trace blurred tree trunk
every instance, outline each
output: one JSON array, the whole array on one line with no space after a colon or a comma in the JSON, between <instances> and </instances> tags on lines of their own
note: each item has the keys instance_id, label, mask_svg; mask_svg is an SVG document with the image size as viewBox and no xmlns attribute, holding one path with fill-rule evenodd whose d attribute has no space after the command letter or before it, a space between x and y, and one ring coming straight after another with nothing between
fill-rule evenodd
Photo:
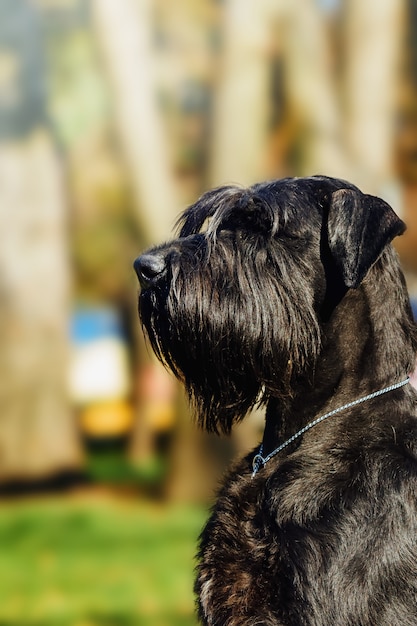
<instances>
[{"instance_id":1,"label":"blurred tree trunk","mask_svg":"<svg viewBox=\"0 0 417 626\"><path fill-rule=\"evenodd\" d=\"M40 42L41 33L36 9L27 1L4 0L0 7L0 311L1 352L0 359L0 481L27 480L50 477L56 473L78 470L81 466L82 456L75 423L66 394L69 315L69 269L67 253L66 209L58 160L47 130L39 130L46 127L45 76Z\"/></svg>"},{"instance_id":2,"label":"blurred tree trunk","mask_svg":"<svg viewBox=\"0 0 417 626\"><path fill-rule=\"evenodd\" d=\"M152 0L125 0L118 2L111 0L93 0L93 13L96 28L113 88L114 101L120 139L131 177L131 182L135 196L138 222L144 234L144 240L148 245L161 242L169 236L179 207L176 197L176 191L171 170L167 143L163 131L161 118L158 114L156 89L152 50Z\"/></svg>"},{"instance_id":3,"label":"blurred tree trunk","mask_svg":"<svg viewBox=\"0 0 417 626\"><path fill-rule=\"evenodd\" d=\"M273 54L278 54L284 65L284 88L288 107L297 125L301 149L297 172L303 176L319 173L350 179L370 192L381 192L381 186L392 174L392 147L401 44L404 22L404 0L370 0L346 0L343 24L343 62L335 57L336 51L329 38L330 33L321 11L314 0L262 0L255 4L249 0L228 0L225 5L224 38L224 61L219 74L217 105L215 113L211 176L212 184L232 181L249 184L264 177L266 144L271 97L269 73Z\"/></svg>"},{"instance_id":4,"label":"blurred tree trunk","mask_svg":"<svg viewBox=\"0 0 417 626\"><path fill-rule=\"evenodd\" d=\"M248 185L264 177L271 105L271 62L273 53L280 55L284 62L285 88L289 107L300 128L303 153L300 173L308 174L324 172L330 175L341 175L347 168L342 142L340 107L336 92L328 36L319 10L313 0L300 0L294 3L283 0L277 1L263 0L255 5L251 0L228 0L225 7L224 32L224 61L219 75L211 169L211 182L216 185L230 181Z\"/></svg>"},{"instance_id":5,"label":"blurred tree trunk","mask_svg":"<svg viewBox=\"0 0 417 626\"><path fill-rule=\"evenodd\" d=\"M355 169L355 179L370 192L379 193L384 182L393 177L393 137L396 111L398 104L396 100L399 90L401 44L405 18L405 8L403 0L348 0L345 9L345 44L347 52L346 80L344 85L347 116L345 128L345 141L349 155Z\"/></svg>"},{"instance_id":6,"label":"blurred tree trunk","mask_svg":"<svg viewBox=\"0 0 417 626\"><path fill-rule=\"evenodd\" d=\"M235 183L249 185L262 179L265 169L269 111L269 96L268 37L270 12L264 0L255 3L251 0L228 0L224 6L223 42L223 58L217 82L213 130L213 141L210 168L210 185L215 186L226 183Z\"/></svg>"},{"instance_id":7,"label":"blurred tree trunk","mask_svg":"<svg viewBox=\"0 0 417 626\"><path fill-rule=\"evenodd\" d=\"M0 331L2 348L0 354L0 480L27 480L43 478L62 472L78 470L81 464L81 451L73 414L70 409L66 393L66 372L68 352L69 274L66 252L65 207L58 163L50 140L46 133L38 132L22 144L0 144Z\"/></svg>"},{"instance_id":8,"label":"blurred tree trunk","mask_svg":"<svg viewBox=\"0 0 417 626\"><path fill-rule=\"evenodd\" d=\"M314 0L298 0L297 3L282 2L284 9L279 16L280 20L277 29L277 34L282 40L286 79L285 86L288 96L289 105L299 125L299 133L302 140L302 156L300 166L300 175L324 174L332 176L349 178L348 165L343 144L342 125L342 115L334 65L333 51L329 39L329 34L321 12Z\"/></svg>"}]
</instances>

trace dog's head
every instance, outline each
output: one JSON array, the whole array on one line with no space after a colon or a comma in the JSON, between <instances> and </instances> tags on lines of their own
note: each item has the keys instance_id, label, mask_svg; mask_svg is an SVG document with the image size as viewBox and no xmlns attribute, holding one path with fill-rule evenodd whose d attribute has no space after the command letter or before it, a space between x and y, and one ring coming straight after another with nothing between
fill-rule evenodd
<instances>
[{"instance_id":1,"label":"dog's head","mask_svg":"<svg viewBox=\"0 0 417 626\"><path fill-rule=\"evenodd\" d=\"M323 177L311 177L258 184L248 189L228 185L208 192L184 212L179 221L179 236L171 242L148 251L136 260L135 266L141 285L139 301L140 316L156 355L183 381L201 422L208 430L228 432L234 421L241 419L258 402L264 402L270 397L285 397L291 394L292 379L305 375L311 370L320 352L322 327L348 289L357 288L386 245L406 228L387 203L378 198L363 194L354 186L344 181Z\"/></svg>"}]
</instances>

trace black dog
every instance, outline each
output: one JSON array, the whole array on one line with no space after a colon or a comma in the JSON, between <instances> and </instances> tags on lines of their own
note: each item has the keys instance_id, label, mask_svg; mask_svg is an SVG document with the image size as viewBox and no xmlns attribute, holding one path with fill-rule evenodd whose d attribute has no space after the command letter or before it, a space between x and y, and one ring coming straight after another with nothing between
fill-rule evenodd
<instances>
[{"instance_id":1,"label":"black dog","mask_svg":"<svg viewBox=\"0 0 417 626\"><path fill-rule=\"evenodd\" d=\"M142 288L139 304L141 317L155 353L183 382L202 425L210 431L227 431L258 403L266 405L266 426L262 446L236 466L228 477L201 537L196 587L201 622L213 626L417 626L417 395L407 377L415 368L417 337L403 277L390 240L404 231L404 224L384 201L361 193L354 185L325 176L261 183L245 190L231 185L207 193L181 216L179 238L144 254L134 263Z\"/></svg>"}]
</instances>

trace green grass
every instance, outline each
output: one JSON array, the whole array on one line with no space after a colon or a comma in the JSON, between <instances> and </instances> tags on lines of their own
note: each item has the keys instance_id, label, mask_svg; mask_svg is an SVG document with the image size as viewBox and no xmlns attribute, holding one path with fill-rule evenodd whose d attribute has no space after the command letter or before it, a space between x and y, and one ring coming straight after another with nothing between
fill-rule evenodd
<instances>
[{"instance_id":1,"label":"green grass","mask_svg":"<svg viewBox=\"0 0 417 626\"><path fill-rule=\"evenodd\" d=\"M195 541L207 515L202 509L194 507L169 508L132 501L115 501L92 497L84 500L59 498L47 501L34 501L14 504L4 503L0 506L0 626L195 626L194 602L192 593Z\"/></svg>"}]
</instances>

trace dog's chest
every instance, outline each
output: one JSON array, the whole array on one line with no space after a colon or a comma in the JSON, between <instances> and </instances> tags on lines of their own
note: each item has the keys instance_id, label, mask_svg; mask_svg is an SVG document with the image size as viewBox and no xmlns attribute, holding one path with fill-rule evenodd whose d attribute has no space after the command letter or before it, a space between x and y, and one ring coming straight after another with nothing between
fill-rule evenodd
<instances>
[{"instance_id":1,"label":"dog's chest","mask_svg":"<svg viewBox=\"0 0 417 626\"><path fill-rule=\"evenodd\" d=\"M417 535L417 517L413 520L414 504L408 512L402 503L409 501L417 484L406 486L407 494L386 487L385 501L381 500L377 478L370 483L365 467L330 475L328 466L320 473L311 470L307 473L300 466L283 463L276 471L272 466L251 481L248 467L244 473L237 471L229 480L201 537L199 574L196 587L203 608L217 606L237 619L221 623L240 624L252 615L271 616L271 625L279 616L285 624L322 625L320 615L337 614L332 623L338 626L349 623L345 609L354 605L358 615L363 614L363 624L375 624L365 617L370 609L365 602L372 597L372 587L378 587L386 569L398 567L397 558L391 563L403 525L407 530L407 542ZM409 561L403 572L412 585L417 576L417 566ZM308 616L305 621L291 621L291 611ZM356 592L360 588L369 590L363 597Z\"/></svg>"}]
</instances>

